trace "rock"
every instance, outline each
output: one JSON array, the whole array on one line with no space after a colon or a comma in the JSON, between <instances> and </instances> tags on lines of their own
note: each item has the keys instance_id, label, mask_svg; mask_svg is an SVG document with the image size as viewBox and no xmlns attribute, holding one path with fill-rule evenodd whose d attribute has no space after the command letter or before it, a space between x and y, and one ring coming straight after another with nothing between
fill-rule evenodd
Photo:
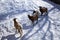
<instances>
[{"instance_id":1,"label":"rock","mask_svg":"<svg viewBox=\"0 0 60 40\"><path fill-rule=\"evenodd\" d=\"M49 0L55 3L60 5L60 0Z\"/></svg>"}]
</instances>

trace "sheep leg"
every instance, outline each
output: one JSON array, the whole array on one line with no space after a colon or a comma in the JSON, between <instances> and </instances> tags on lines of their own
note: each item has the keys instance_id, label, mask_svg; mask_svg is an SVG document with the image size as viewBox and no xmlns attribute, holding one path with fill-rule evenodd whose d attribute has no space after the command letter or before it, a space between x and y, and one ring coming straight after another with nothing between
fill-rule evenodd
<instances>
[{"instance_id":1,"label":"sheep leg","mask_svg":"<svg viewBox=\"0 0 60 40\"><path fill-rule=\"evenodd\" d=\"M32 25L34 26L34 21L32 21Z\"/></svg>"},{"instance_id":2,"label":"sheep leg","mask_svg":"<svg viewBox=\"0 0 60 40\"><path fill-rule=\"evenodd\" d=\"M23 32L21 28L20 33L20 37L22 37L22 34Z\"/></svg>"},{"instance_id":3,"label":"sheep leg","mask_svg":"<svg viewBox=\"0 0 60 40\"><path fill-rule=\"evenodd\" d=\"M19 34L20 32L20 37L22 37L22 29L18 29Z\"/></svg>"},{"instance_id":4,"label":"sheep leg","mask_svg":"<svg viewBox=\"0 0 60 40\"><path fill-rule=\"evenodd\" d=\"M38 19L37 18L36 25L38 23Z\"/></svg>"},{"instance_id":5,"label":"sheep leg","mask_svg":"<svg viewBox=\"0 0 60 40\"><path fill-rule=\"evenodd\" d=\"M41 17L43 14L43 12L41 12Z\"/></svg>"},{"instance_id":6,"label":"sheep leg","mask_svg":"<svg viewBox=\"0 0 60 40\"><path fill-rule=\"evenodd\" d=\"M48 15L48 9L46 12L46 15Z\"/></svg>"}]
</instances>

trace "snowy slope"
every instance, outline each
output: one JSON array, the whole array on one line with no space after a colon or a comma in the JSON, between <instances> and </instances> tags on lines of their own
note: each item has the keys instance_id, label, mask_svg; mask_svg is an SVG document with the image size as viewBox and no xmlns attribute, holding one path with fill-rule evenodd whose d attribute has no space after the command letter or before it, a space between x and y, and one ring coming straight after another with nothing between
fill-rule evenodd
<instances>
[{"instance_id":1,"label":"snowy slope","mask_svg":"<svg viewBox=\"0 0 60 40\"><path fill-rule=\"evenodd\" d=\"M50 0L0 0L0 40L60 40L60 5L58 5L49 1ZM48 15L46 16L40 16L39 20L38 18L38 23L33 26L32 25L31 21L29 20L27 15L29 14L32 15L32 11L35 9L38 9L38 5L39 6L47 7L48 9ZM24 37L20 38L18 33L16 31L14 27L13 18L18 18L18 21L22 24L23 28L23 36Z\"/></svg>"}]
</instances>

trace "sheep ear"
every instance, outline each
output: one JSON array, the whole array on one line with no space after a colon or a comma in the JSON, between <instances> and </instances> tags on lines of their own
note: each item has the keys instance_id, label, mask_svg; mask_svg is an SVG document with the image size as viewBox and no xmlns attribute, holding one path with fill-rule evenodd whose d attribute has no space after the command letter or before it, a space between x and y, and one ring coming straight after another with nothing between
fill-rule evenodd
<instances>
[{"instance_id":1,"label":"sheep ear","mask_svg":"<svg viewBox=\"0 0 60 40\"><path fill-rule=\"evenodd\" d=\"M14 18L13 20L17 19L18 18Z\"/></svg>"},{"instance_id":2,"label":"sheep ear","mask_svg":"<svg viewBox=\"0 0 60 40\"><path fill-rule=\"evenodd\" d=\"M18 18L13 18L16 19Z\"/></svg>"}]
</instances>

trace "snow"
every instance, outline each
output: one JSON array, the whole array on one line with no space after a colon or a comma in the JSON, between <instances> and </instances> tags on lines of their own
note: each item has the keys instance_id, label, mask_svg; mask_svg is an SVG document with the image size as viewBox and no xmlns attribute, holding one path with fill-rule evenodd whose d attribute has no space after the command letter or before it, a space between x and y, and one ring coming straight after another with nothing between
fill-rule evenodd
<instances>
[{"instance_id":1,"label":"snow","mask_svg":"<svg viewBox=\"0 0 60 40\"><path fill-rule=\"evenodd\" d=\"M60 40L60 5L50 2L52 1L46 0L0 0L0 40ZM48 15L46 16L40 16L38 20L38 23L33 26L32 27L32 23L29 19L27 15L29 14L32 15L33 10L38 9L38 6L40 6L48 8ZM14 27L13 18L17 18L17 20L20 24L21 23L23 30L23 35L21 39L19 36L20 34L16 32L16 29Z\"/></svg>"}]
</instances>

